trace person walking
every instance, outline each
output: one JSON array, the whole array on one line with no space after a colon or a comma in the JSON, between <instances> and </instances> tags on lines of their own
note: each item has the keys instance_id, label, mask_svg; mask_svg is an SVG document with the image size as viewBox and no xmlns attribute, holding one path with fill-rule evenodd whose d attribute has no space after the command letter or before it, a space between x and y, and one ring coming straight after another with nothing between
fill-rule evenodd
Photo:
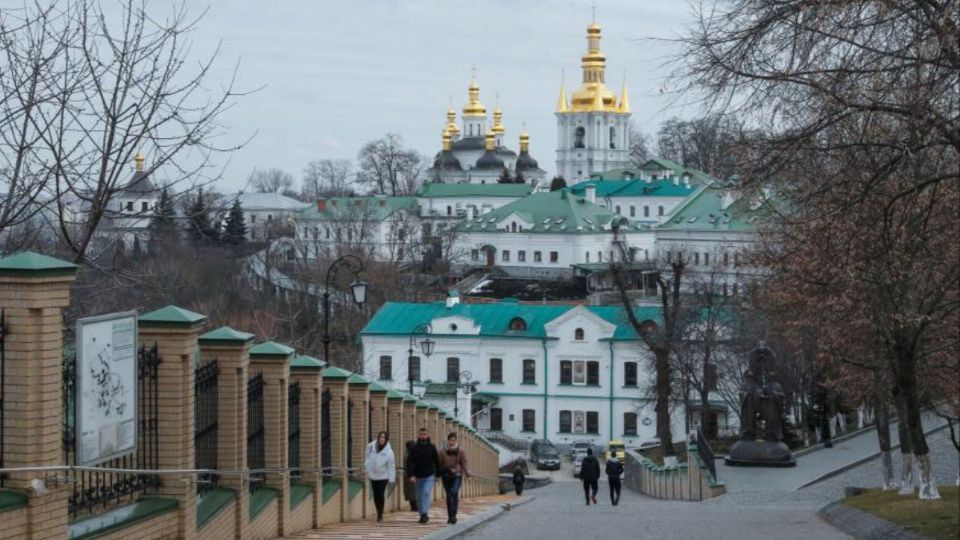
<instances>
[{"instance_id":1,"label":"person walking","mask_svg":"<svg viewBox=\"0 0 960 540\"><path fill-rule=\"evenodd\" d=\"M405 472L404 475L403 490L404 496L410 506L410 510L417 513L416 491L415 484ZM405 444L406 453L404 459L405 464L408 462L410 453L416 442L415 440L408 440Z\"/></svg>"},{"instance_id":2,"label":"person walking","mask_svg":"<svg viewBox=\"0 0 960 540\"><path fill-rule=\"evenodd\" d=\"M417 440L408 453L405 465L405 474L415 486L417 509L420 514L419 523L424 524L429 521L429 513L435 476L439 468L439 456L436 448L429 438L426 428L419 428Z\"/></svg>"},{"instance_id":3,"label":"person walking","mask_svg":"<svg viewBox=\"0 0 960 540\"><path fill-rule=\"evenodd\" d=\"M396 468L395 457L389 441L389 434L385 431L380 431L376 439L367 446L364 464L365 471L370 481L377 515L377 522L382 522L385 502L385 491L388 483L394 483L396 479Z\"/></svg>"},{"instance_id":4,"label":"person walking","mask_svg":"<svg viewBox=\"0 0 960 540\"><path fill-rule=\"evenodd\" d=\"M597 504L596 496L598 489L598 482L600 475L600 466L597 458L593 456L593 450L588 447L586 456L582 461L580 474L583 485L584 492L587 505L593 504Z\"/></svg>"},{"instance_id":5,"label":"person walking","mask_svg":"<svg viewBox=\"0 0 960 540\"><path fill-rule=\"evenodd\" d=\"M525 481L525 476L521 466L518 464L513 473L513 482L515 489L516 495L520 496L523 490Z\"/></svg>"},{"instance_id":6,"label":"person walking","mask_svg":"<svg viewBox=\"0 0 960 540\"><path fill-rule=\"evenodd\" d=\"M459 498L459 491L464 477L469 478L470 474L468 468L466 451L459 447L456 433L451 432L447 435L447 440L443 450L440 454L441 476L445 494L448 517L447 524L456 524Z\"/></svg>"},{"instance_id":7,"label":"person walking","mask_svg":"<svg viewBox=\"0 0 960 540\"><path fill-rule=\"evenodd\" d=\"M605 471L608 479L611 501L613 506L617 506L619 502L621 493L621 477L624 471L624 466L617 458L612 458L608 460L607 459Z\"/></svg>"}]
</instances>

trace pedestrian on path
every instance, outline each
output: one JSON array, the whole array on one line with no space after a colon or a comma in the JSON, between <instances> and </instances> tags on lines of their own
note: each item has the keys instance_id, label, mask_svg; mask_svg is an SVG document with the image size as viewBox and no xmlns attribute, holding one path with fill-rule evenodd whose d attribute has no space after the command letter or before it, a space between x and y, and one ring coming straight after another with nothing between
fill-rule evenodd
<instances>
[{"instance_id":1,"label":"pedestrian on path","mask_svg":"<svg viewBox=\"0 0 960 540\"><path fill-rule=\"evenodd\" d=\"M403 489L404 496L410 506L410 510L416 512L417 510L415 482L411 480L405 470L404 474ZM405 444L406 452L404 456L404 462L405 466L409 459L410 453L416 442L415 440L408 440Z\"/></svg>"},{"instance_id":2,"label":"pedestrian on path","mask_svg":"<svg viewBox=\"0 0 960 540\"><path fill-rule=\"evenodd\" d=\"M419 523L424 524L429 521L429 513L435 476L439 468L439 456L436 448L429 438L426 428L419 428L417 442L413 444L408 454L405 466L405 473L409 480L415 484L415 489L417 508L420 514Z\"/></svg>"},{"instance_id":3,"label":"pedestrian on path","mask_svg":"<svg viewBox=\"0 0 960 540\"><path fill-rule=\"evenodd\" d=\"M525 476L521 466L517 465L513 473L513 482L515 489L516 495L520 496L523 490L525 481Z\"/></svg>"},{"instance_id":4,"label":"pedestrian on path","mask_svg":"<svg viewBox=\"0 0 960 540\"><path fill-rule=\"evenodd\" d=\"M370 479L377 516L377 522L382 522L385 502L385 493L388 483L394 483L396 479L396 470L395 457L389 441L389 434L385 431L380 431L376 439L367 446L364 467L368 478Z\"/></svg>"},{"instance_id":5,"label":"pedestrian on path","mask_svg":"<svg viewBox=\"0 0 960 540\"><path fill-rule=\"evenodd\" d=\"M624 471L624 466L617 458L612 458L606 461L606 470L605 470L608 480L612 505L617 506L619 502L621 493L621 477Z\"/></svg>"},{"instance_id":6,"label":"pedestrian on path","mask_svg":"<svg viewBox=\"0 0 960 540\"><path fill-rule=\"evenodd\" d=\"M470 478L467 462L467 455L464 449L459 447L456 433L450 432L443 450L440 454L440 470L445 494L448 517L448 524L456 524L459 498L459 491L464 477Z\"/></svg>"},{"instance_id":7,"label":"pedestrian on path","mask_svg":"<svg viewBox=\"0 0 960 540\"><path fill-rule=\"evenodd\" d=\"M592 502L597 505L596 495L598 491L598 481L601 473L599 463L596 457L593 456L593 450L588 447L586 457L582 460L581 467L581 478L583 485L584 492L587 506Z\"/></svg>"}]
</instances>

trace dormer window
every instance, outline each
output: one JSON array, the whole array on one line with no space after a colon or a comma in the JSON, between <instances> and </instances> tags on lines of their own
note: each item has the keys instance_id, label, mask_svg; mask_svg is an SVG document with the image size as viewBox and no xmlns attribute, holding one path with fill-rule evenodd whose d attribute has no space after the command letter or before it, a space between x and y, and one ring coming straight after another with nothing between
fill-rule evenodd
<instances>
[{"instance_id":1,"label":"dormer window","mask_svg":"<svg viewBox=\"0 0 960 540\"><path fill-rule=\"evenodd\" d=\"M585 333L583 329L581 328L576 328L574 334L574 339L577 341L583 341L585 338Z\"/></svg>"},{"instance_id":2,"label":"dormer window","mask_svg":"<svg viewBox=\"0 0 960 540\"><path fill-rule=\"evenodd\" d=\"M518 317L512 318L509 323L509 329L513 331L524 331L528 328L526 322L523 318Z\"/></svg>"}]
</instances>

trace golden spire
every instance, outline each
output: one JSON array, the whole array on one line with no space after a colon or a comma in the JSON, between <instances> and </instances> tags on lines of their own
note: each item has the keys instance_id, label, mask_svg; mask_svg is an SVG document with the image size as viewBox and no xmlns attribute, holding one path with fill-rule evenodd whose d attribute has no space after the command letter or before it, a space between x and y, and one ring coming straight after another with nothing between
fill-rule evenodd
<instances>
[{"instance_id":1,"label":"golden spire","mask_svg":"<svg viewBox=\"0 0 960 540\"><path fill-rule=\"evenodd\" d=\"M595 111L616 112L618 108L615 94L605 86L605 55L600 51L601 27L594 20L587 28L588 50L582 57L582 86L572 95L571 110L578 112L584 111L591 112Z\"/></svg>"},{"instance_id":2,"label":"golden spire","mask_svg":"<svg viewBox=\"0 0 960 540\"><path fill-rule=\"evenodd\" d=\"M622 113L631 113L630 108L629 101L627 84L626 79L625 73L623 83L618 111Z\"/></svg>"},{"instance_id":3,"label":"golden spire","mask_svg":"<svg viewBox=\"0 0 960 540\"><path fill-rule=\"evenodd\" d=\"M503 114L499 106L499 94L497 94L496 103L495 109L493 113L493 125L491 129L495 135L503 135L506 130L502 123Z\"/></svg>"},{"instance_id":4,"label":"golden spire","mask_svg":"<svg viewBox=\"0 0 960 540\"><path fill-rule=\"evenodd\" d=\"M495 148L495 135L491 129L486 131L485 138L486 151L493 151Z\"/></svg>"},{"instance_id":5,"label":"golden spire","mask_svg":"<svg viewBox=\"0 0 960 540\"><path fill-rule=\"evenodd\" d=\"M444 129L442 133L442 149L445 151L450 151L452 148L451 134L448 129Z\"/></svg>"},{"instance_id":6,"label":"golden spire","mask_svg":"<svg viewBox=\"0 0 960 540\"><path fill-rule=\"evenodd\" d=\"M563 113L568 112L567 98L565 90L564 79L564 74L562 70L561 74L561 78L560 93L557 104L556 108L556 112L560 112Z\"/></svg>"},{"instance_id":7,"label":"golden spire","mask_svg":"<svg viewBox=\"0 0 960 540\"><path fill-rule=\"evenodd\" d=\"M452 138L460 133L460 129L456 124L456 115L455 111L452 106L448 108L446 115L447 122L445 126L445 131L448 131Z\"/></svg>"},{"instance_id":8,"label":"golden spire","mask_svg":"<svg viewBox=\"0 0 960 540\"><path fill-rule=\"evenodd\" d=\"M135 172L144 172L144 165L145 157L138 151L134 158L135 164Z\"/></svg>"},{"instance_id":9,"label":"golden spire","mask_svg":"<svg viewBox=\"0 0 960 540\"><path fill-rule=\"evenodd\" d=\"M486 116L486 109L479 101L479 86L476 77L476 65L471 68L473 72L471 82L468 88L469 101L464 107L462 112L463 116Z\"/></svg>"},{"instance_id":10,"label":"golden spire","mask_svg":"<svg viewBox=\"0 0 960 540\"><path fill-rule=\"evenodd\" d=\"M527 152L529 148L529 141L530 137L525 128L519 133L519 146L521 152Z\"/></svg>"}]
</instances>

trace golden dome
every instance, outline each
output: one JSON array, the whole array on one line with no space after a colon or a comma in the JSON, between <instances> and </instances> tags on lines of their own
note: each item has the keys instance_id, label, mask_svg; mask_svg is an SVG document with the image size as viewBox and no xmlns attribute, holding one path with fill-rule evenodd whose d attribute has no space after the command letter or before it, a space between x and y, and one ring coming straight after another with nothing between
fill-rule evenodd
<instances>
[{"instance_id":1,"label":"golden dome","mask_svg":"<svg viewBox=\"0 0 960 540\"><path fill-rule=\"evenodd\" d=\"M494 121L491 130L496 135L503 135L506 130L502 123L503 113L498 106L493 113L493 117Z\"/></svg>"},{"instance_id":2,"label":"golden dome","mask_svg":"<svg viewBox=\"0 0 960 540\"><path fill-rule=\"evenodd\" d=\"M449 107L447 113L447 122L445 126L445 131L448 131L452 137L460 134L460 130L456 123L456 114L453 108Z\"/></svg>"},{"instance_id":3,"label":"golden dome","mask_svg":"<svg viewBox=\"0 0 960 540\"><path fill-rule=\"evenodd\" d=\"M479 101L479 87L476 78L476 69L474 68L470 85L468 88L469 101L463 108L462 112L463 116L468 117L486 116L486 109Z\"/></svg>"},{"instance_id":4,"label":"golden dome","mask_svg":"<svg viewBox=\"0 0 960 540\"><path fill-rule=\"evenodd\" d=\"M522 130L519 136L519 143L520 151L524 152L528 151L529 147L529 143L530 137L526 130Z\"/></svg>"},{"instance_id":5,"label":"golden dome","mask_svg":"<svg viewBox=\"0 0 960 540\"><path fill-rule=\"evenodd\" d=\"M605 84L605 56L599 48L599 44L601 37L601 26L594 21L587 28L588 49L582 57L582 85L577 91L573 93L569 110L575 112L618 112L617 97ZM562 108L558 104L558 112L567 112ZM561 97L566 98L562 93Z\"/></svg>"},{"instance_id":6,"label":"golden dome","mask_svg":"<svg viewBox=\"0 0 960 540\"><path fill-rule=\"evenodd\" d=\"M491 151L495 149L495 133L491 129L486 131L485 138L485 144L486 150Z\"/></svg>"},{"instance_id":7,"label":"golden dome","mask_svg":"<svg viewBox=\"0 0 960 540\"><path fill-rule=\"evenodd\" d=\"M135 172L144 172L144 167L145 157L139 152L134 156L135 166Z\"/></svg>"},{"instance_id":8,"label":"golden dome","mask_svg":"<svg viewBox=\"0 0 960 540\"><path fill-rule=\"evenodd\" d=\"M452 149L452 145L451 134L448 129L444 129L442 133L442 148L444 151L448 151Z\"/></svg>"}]
</instances>

